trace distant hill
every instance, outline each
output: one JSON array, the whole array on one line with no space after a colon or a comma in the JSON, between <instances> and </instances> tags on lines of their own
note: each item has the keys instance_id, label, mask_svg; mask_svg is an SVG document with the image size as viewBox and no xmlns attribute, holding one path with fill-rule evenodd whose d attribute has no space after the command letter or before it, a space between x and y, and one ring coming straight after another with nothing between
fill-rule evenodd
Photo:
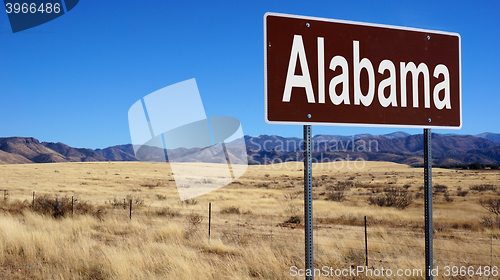
<instances>
[{"instance_id":1,"label":"distant hill","mask_svg":"<svg viewBox=\"0 0 500 280\"><path fill-rule=\"evenodd\" d=\"M90 161L102 161L107 160L101 156L95 151L91 149L79 148L74 148L60 142L56 143L46 142L42 142L41 144L46 147L58 153L65 157L66 161L70 161L74 162L79 161L85 162Z\"/></svg>"},{"instance_id":2,"label":"distant hill","mask_svg":"<svg viewBox=\"0 0 500 280\"><path fill-rule=\"evenodd\" d=\"M47 162L62 162L67 161L64 156L58 153L51 149L46 147L40 143L37 139L30 137L31 138L17 137L11 137L7 138L0 138L0 149L1 151L16 155L21 156L30 162L40 163Z\"/></svg>"},{"instance_id":3,"label":"distant hill","mask_svg":"<svg viewBox=\"0 0 500 280\"><path fill-rule=\"evenodd\" d=\"M403 132L395 132L383 135L359 134L350 136L330 135L315 135L312 139L314 161L319 162L332 161L342 159L360 159L374 161L387 161L413 165L423 165L423 134L410 135ZM9 137L0 139L0 164L44 163L57 162L121 161L148 161L161 162L167 159L165 150L160 148L144 146L140 149L136 157L132 144L119 145L100 149L75 148L62 143L40 142L36 139L31 137ZM485 164L500 163L500 141L495 141L500 134L490 133L484 133L478 135L432 134L432 147L433 163L440 165L468 164L478 162ZM261 135L256 137L244 136L249 164L260 164L284 161L303 161L302 147L303 143L301 138L293 137L284 137L273 135ZM184 161L194 161L217 162L218 155L212 154L208 149L196 148L187 149L179 148L168 152L177 158L182 157ZM233 154L240 154L245 152L227 143L229 157L234 159Z\"/></svg>"},{"instance_id":4,"label":"distant hill","mask_svg":"<svg viewBox=\"0 0 500 280\"><path fill-rule=\"evenodd\" d=\"M498 143L500 143L500 134L496 133L495 133L485 132L487 133L482 133L474 136L481 138L484 138L492 141Z\"/></svg>"},{"instance_id":5,"label":"distant hill","mask_svg":"<svg viewBox=\"0 0 500 280\"><path fill-rule=\"evenodd\" d=\"M134 152L133 147L130 143L126 145L121 145L110 147L103 149L97 149L96 148L95 153L106 160L115 161L137 161L138 159L134 156Z\"/></svg>"},{"instance_id":6,"label":"distant hill","mask_svg":"<svg viewBox=\"0 0 500 280\"><path fill-rule=\"evenodd\" d=\"M423 165L423 134L412 135L394 134L393 135L369 136L355 136L317 135L312 138L313 159L318 162L332 161L337 159L360 159L374 161L387 161L413 165ZM490 140L469 135L455 135L443 136L439 134L432 134L432 147L433 163L440 165L467 164L478 162L485 164L500 163L496 153L500 143L496 143ZM302 152L302 138L285 138L276 136L261 135L257 137L245 136L250 163L257 164L295 160L303 161Z\"/></svg>"}]
</instances>

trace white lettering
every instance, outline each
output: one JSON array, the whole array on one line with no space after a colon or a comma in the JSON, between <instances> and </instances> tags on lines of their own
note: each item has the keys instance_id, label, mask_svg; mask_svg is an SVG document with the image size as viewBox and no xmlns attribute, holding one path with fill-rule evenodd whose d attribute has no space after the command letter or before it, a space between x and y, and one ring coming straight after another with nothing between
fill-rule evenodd
<instances>
[{"instance_id":1,"label":"white lettering","mask_svg":"<svg viewBox=\"0 0 500 280\"><path fill-rule=\"evenodd\" d=\"M389 76L380 81L377 86L373 65L369 58L361 58L359 41L353 40L353 93L354 105L363 105L368 108L372 103L377 88L378 102L383 107L398 107L397 82L397 72L394 62L388 59L382 60L378 66L378 74L384 74L388 72ZM294 35L283 95L282 102L290 102L293 87L304 88L308 104L316 102L302 36ZM407 107L407 83L408 75L411 74L412 105L414 109L419 107L419 79L421 74L423 79L424 108L431 108L430 72L427 65L423 62L416 66L414 62L400 62L400 106ZM329 70L336 71L339 66L342 72L331 79L328 88L328 93L331 103L335 105L350 105L349 64L345 57L338 55L330 59ZM450 84L450 76L448 68L442 63L434 67L433 78L439 78L443 76L442 80L434 86L432 102L437 110L451 109ZM325 77L325 39L317 36L318 82L318 103L325 103L326 88ZM368 91L364 94L361 88L361 74L364 68L368 79ZM301 75L294 74L298 63L300 63ZM339 84L343 90L336 91ZM268 143L264 142L264 146Z\"/></svg>"},{"instance_id":2,"label":"white lettering","mask_svg":"<svg viewBox=\"0 0 500 280\"><path fill-rule=\"evenodd\" d=\"M318 95L319 103L325 103L325 76L324 49L324 38L320 37L319 36L317 40L318 44Z\"/></svg>"},{"instance_id":3,"label":"white lettering","mask_svg":"<svg viewBox=\"0 0 500 280\"><path fill-rule=\"evenodd\" d=\"M390 105L397 108L396 91L396 72L394 64L389 60L384 60L379 64L378 72L382 74L387 70L389 71L389 77L383 80L379 83L378 92L378 96L379 102L383 107L387 107ZM388 98L385 97L384 91L386 87L390 87L390 94Z\"/></svg>"},{"instance_id":4,"label":"white lettering","mask_svg":"<svg viewBox=\"0 0 500 280\"><path fill-rule=\"evenodd\" d=\"M338 105L342 103L349 105L350 104L349 97L349 86L348 65L347 61L344 57L340 56L334 56L331 61L329 68L334 71L339 65L342 69L342 73L332 78L329 85L329 93L330 99L333 104ZM336 86L342 82L342 92L339 96L336 92Z\"/></svg>"},{"instance_id":5,"label":"white lettering","mask_svg":"<svg viewBox=\"0 0 500 280\"><path fill-rule=\"evenodd\" d=\"M437 78L442 74L444 76L444 80L436 85L434 88L433 95L433 99L435 107L440 110L444 107L447 109L451 109L450 98L450 90L449 73L448 68L444 65L440 64L435 67L433 76ZM439 92L444 89L444 96L443 100L439 100Z\"/></svg>"},{"instance_id":6,"label":"white lettering","mask_svg":"<svg viewBox=\"0 0 500 280\"><path fill-rule=\"evenodd\" d=\"M406 63L406 67L404 62L400 62L401 86L401 107L406 107L406 96L407 98L406 89L407 89L406 84L407 73L411 71L412 77L412 81L413 107L418 109L418 77L421 72L424 79L424 92L425 108L430 108L430 92L429 73L427 65L423 63L419 64L418 69L413 62Z\"/></svg>"},{"instance_id":7,"label":"white lettering","mask_svg":"<svg viewBox=\"0 0 500 280\"><path fill-rule=\"evenodd\" d=\"M305 88L308 103L315 103L311 80L304 47L302 37L301 35L294 35L288 69L285 85L284 93L282 101L285 102L290 102L291 96L291 92L293 87L301 87ZM297 56L300 63L302 75L295 75L295 71L297 59Z\"/></svg>"},{"instance_id":8,"label":"white lettering","mask_svg":"<svg viewBox=\"0 0 500 280\"><path fill-rule=\"evenodd\" d=\"M374 95L374 89L375 79L373 67L371 61L367 58L363 58L360 62L359 47L359 41L353 41L353 45L354 83L354 105L360 105L360 101L364 106L369 106L372 102ZM360 81L361 71L364 67L368 74L369 84L368 92L365 97L361 91Z\"/></svg>"}]
</instances>

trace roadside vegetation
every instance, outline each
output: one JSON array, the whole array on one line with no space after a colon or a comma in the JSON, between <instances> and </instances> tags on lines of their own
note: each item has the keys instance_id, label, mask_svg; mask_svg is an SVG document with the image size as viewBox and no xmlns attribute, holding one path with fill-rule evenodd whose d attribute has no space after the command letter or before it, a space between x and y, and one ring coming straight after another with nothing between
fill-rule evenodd
<instances>
[{"instance_id":1,"label":"roadside vegetation","mask_svg":"<svg viewBox=\"0 0 500 280\"><path fill-rule=\"evenodd\" d=\"M180 202L171 173L164 165L152 163L78 163L7 165L0 166L1 189L6 190L0 198L0 279L297 279L289 275L291 266L303 267L303 173L301 163L278 166L249 166L247 173L236 182L204 196ZM343 268L364 264L364 219L366 215L368 227L369 266L375 268L420 268L423 264L423 169L385 162L366 162L362 169L322 164L314 164L313 181L315 248L315 265ZM494 169L478 170L458 170L434 168L433 175L435 258L437 265L500 265L500 172ZM211 237L208 237L208 206L211 202ZM132 219L128 210L132 203Z\"/></svg>"}]
</instances>

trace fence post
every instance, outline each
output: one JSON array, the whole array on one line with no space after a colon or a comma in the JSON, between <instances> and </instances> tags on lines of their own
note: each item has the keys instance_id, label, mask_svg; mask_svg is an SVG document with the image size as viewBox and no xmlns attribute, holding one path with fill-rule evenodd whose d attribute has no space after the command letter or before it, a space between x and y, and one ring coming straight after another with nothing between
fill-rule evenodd
<instances>
[{"instance_id":1,"label":"fence post","mask_svg":"<svg viewBox=\"0 0 500 280\"><path fill-rule=\"evenodd\" d=\"M73 218L74 210L74 198L72 195L72 199L70 200L72 200L71 207L72 216Z\"/></svg>"},{"instance_id":2,"label":"fence post","mask_svg":"<svg viewBox=\"0 0 500 280\"><path fill-rule=\"evenodd\" d=\"M366 267L368 267L368 257L367 240L367 220L365 215L364 217L364 222L365 238L365 253Z\"/></svg>"},{"instance_id":3,"label":"fence post","mask_svg":"<svg viewBox=\"0 0 500 280\"><path fill-rule=\"evenodd\" d=\"M131 221L132 215L132 199L130 199L130 208L129 217Z\"/></svg>"},{"instance_id":4,"label":"fence post","mask_svg":"<svg viewBox=\"0 0 500 280\"><path fill-rule=\"evenodd\" d=\"M208 228L208 236L210 242L211 239L211 202L209 202L209 213Z\"/></svg>"},{"instance_id":5,"label":"fence post","mask_svg":"<svg viewBox=\"0 0 500 280\"><path fill-rule=\"evenodd\" d=\"M4 200L6 200L6 194L7 190L4 190Z\"/></svg>"},{"instance_id":6,"label":"fence post","mask_svg":"<svg viewBox=\"0 0 500 280\"><path fill-rule=\"evenodd\" d=\"M35 193L33 190L33 196L32 205L32 209L36 208L35 207Z\"/></svg>"}]
</instances>

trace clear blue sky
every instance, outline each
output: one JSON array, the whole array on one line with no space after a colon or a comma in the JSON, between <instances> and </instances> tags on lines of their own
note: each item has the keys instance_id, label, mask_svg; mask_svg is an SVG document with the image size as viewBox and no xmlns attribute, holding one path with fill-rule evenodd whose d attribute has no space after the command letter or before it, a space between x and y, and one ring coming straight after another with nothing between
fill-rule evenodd
<instances>
[{"instance_id":1,"label":"clear blue sky","mask_svg":"<svg viewBox=\"0 0 500 280\"><path fill-rule=\"evenodd\" d=\"M460 33L462 41L463 126L461 130L433 130L440 133L476 134L483 132L500 132L500 1L243 1L122 1L82 1L69 13L43 25L15 34L11 32L6 12L0 10L0 92L1 96L0 123L0 137L17 136L31 136L43 141L62 142L75 147L99 148L131 142L128 125L127 111L132 104L147 94L169 85L192 78L196 78L207 116L224 115L236 117L242 122L243 132L249 135L271 134L302 137L302 126L270 125L264 122L263 16L267 12L274 12L447 31ZM360 133L384 134L399 130L414 134L423 132L418 129L327 127L313 126L313 134L335 134L348 135Z\"/></svg>"}]
</instances>

